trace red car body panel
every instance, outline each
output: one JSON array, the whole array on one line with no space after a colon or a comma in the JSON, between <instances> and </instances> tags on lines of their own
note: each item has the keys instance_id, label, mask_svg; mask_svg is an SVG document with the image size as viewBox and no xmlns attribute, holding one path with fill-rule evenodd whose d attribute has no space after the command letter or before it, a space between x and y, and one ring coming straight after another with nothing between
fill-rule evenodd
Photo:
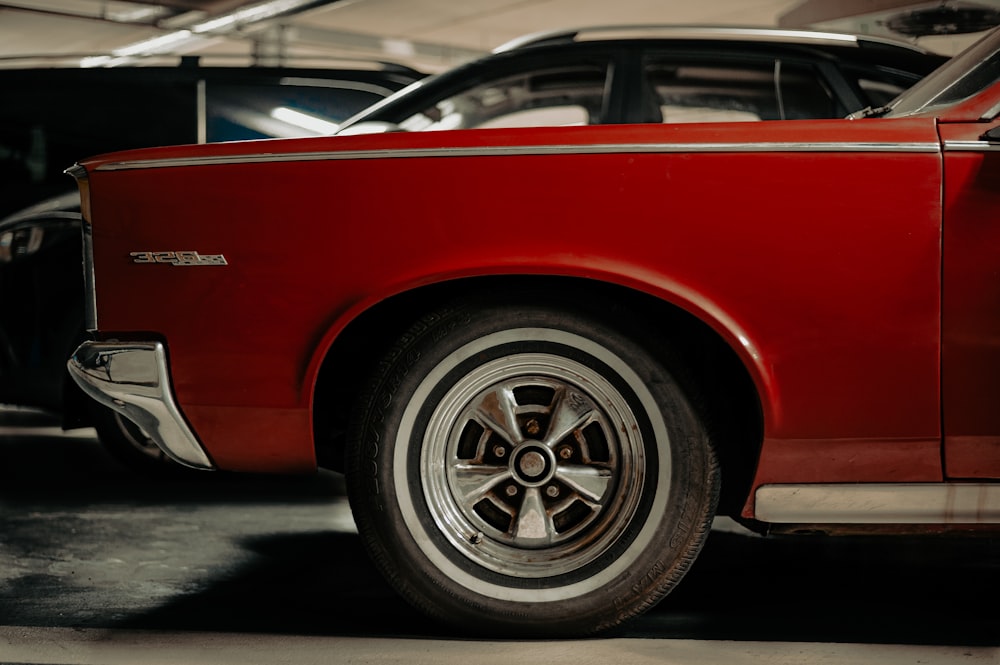
<instances>
[{"instance_id":1,"label":"red car body panel","mask_svg":"<svg viewBox=\"0 0 1000 665\"><path fill-rule=\"evenodd\" d=\"M93 241L100 329L104 338L154 333L167 342L176 400L218 468L249 471L300 471L315 467L311 398L320 363L343 329L363 311L395 295L439 283L491 275L554 275L619 284L673 303L706 323L738 354L758 390L765 432L753 486L776 483L935 482L950 476L997 478L997 419L982 396L1000 358L995 346L1000 312L987 306L1000 284L987 291L990 229L975 230L984 208L995 209L994 192L977 184L983 176L983 155L944 154L936 118L497 130L320 138L141 150L84 160L93 202ZM192 270L132 263L129 253L158 251L224 254L229 265ZM948 137L983 131L982 124L945 126ZM156 168L117 168L156 159ZM753 517L752 490L742 514Z\"/></svg>"},{"instance_id":2,"label":"red car body panel","mask_svg":"<svg viewBox=\"0 0 1000 665\"><path fill-rule=\"evenodd\" d=\"M1000 284L998 277L997 248L1000 244L1000 230L996 223L996 211L1000 202L1000 153L947 153L943 229L944 283L942 316L944 446L945 474L952 478L1000 478L1000 413L996 378L1000 375ZM984 132L983 126L942 125L942 137L948 141L974 140Z\"/></svg>"}]
</instances>

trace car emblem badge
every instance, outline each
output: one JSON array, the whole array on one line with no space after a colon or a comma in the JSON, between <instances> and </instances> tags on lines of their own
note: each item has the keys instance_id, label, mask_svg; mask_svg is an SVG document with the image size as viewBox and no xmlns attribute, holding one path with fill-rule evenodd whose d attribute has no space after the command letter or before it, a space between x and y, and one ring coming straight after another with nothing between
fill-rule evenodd
<instances>
[{"instance_id":1,"label":"car emblem badge","mask_svg":"<svg viewBox=\"0 0 1000 665\"><path fill-rule=\"evenodd\" d=\"M130 252L131 261L136 264L167 264L175 266L212 266L229 265L223 254L202 255L195 251L162 251L158 252L146 251Z\"/></svg>"}]
</instances>

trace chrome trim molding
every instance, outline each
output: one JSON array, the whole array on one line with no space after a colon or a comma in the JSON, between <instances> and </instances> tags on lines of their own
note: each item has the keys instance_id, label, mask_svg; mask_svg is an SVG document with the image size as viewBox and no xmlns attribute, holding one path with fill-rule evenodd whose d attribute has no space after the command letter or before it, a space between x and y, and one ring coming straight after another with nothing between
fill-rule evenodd
<instances>
[{"instance_id":1,"label":"chrome trim molding","mask_svg":"<svg viewBox=\"0 0 1000 665\"><path fill-rule=\"evenodd\" d=\"M762 143L644 143L624 144L492 146L386 150L351 150L295 153L267 153L240 155L224 155L110 162L102 164L95 170L102 171L279 162L462 157L568 155L706 153L854 153L869 152L892 153L940 153L940 146L937 142L915 143L856 143L766 142Z\"/></svg>"},{"instance_id":2,"label":"chrome trim molding","mask_svg":"<svg viewBox=\"0 0 1000 665\"><path fill-rule=\"evenodd\" d=\"M944 150L947 152L996 152L1000 151L1000 144L983 141L946 141L944 144Z\"/></svg>"},{"instance_id":3,"label":"chrome trim molding","mask_svg":"<svg viewBox=\"0 0 1000 665\"><path fill-rule=\"evenodd\" d=\"M64 173L69 175L78 180L87 177L87 173L85 167L77 163L64 170Z\"/></svg>"},{"instance_id":4,"label":"chrome trim molding","mask_svg":"<svg viewBox=\"0 0 1000 665\"><path fill-rule=\"evenodd\" d=\"M765 522L801 524L1000 524L1000 483L902 483L898 484L834 484L764 485L756 490L755 518Z\"/></svg>"},{"instance_id":5,"label":"chrome trim molding","mask_svg":"<svg viewBox=\"0 0 1000 665\"><path fill-rule=\"evenodd\" d=\"M83 342L67 364L71 376L85 393L100 403L120 413L146 432L163 452L176 461L192 468L209 469L215 468L201 445L185 421L172 396L165 349L160 342L113 343L107 342Z\"/></svg>"},{"instance_id":6,"label":"chrome trim molding","mask_svg":"<svg viewBox=\"0 0 1000 665\"><path fill-rule=\"evenodd\" d=\"M687 25L643 25L609 25L545 31L518 37L494 49L494 53L501 53L535 45L550 43L554 41L585 41L621 38L677 39L752 40L767 41L782 45L837 44L857 47L864 42L889 45L920 53L927 53L925 49L901 40L874 36L780 28L754 28Z\"/></svg>"}]
</instances>

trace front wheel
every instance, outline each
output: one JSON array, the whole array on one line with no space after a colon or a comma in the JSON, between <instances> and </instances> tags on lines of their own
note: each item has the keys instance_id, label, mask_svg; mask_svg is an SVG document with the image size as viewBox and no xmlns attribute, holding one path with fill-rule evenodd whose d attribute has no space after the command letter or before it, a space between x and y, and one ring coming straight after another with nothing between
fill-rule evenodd
<instances>
[{"instance_id":1,"label":"front wheel","mask_svg":"<svg viewBox=\"0 0 1000 665\"><path fill-rule=\"evenodd\" d=\"M403 337L386 359L357 412L351 435L348 476L352 505L361 535L382 573L413 604L437 618L479 632L525 635L581 635L612 627L650 607L679 582L708 535L718 492L718 469L706 435L678 383L639 325L623 314L596 316L583 307L496 302L491 305L464 304L426 317Z\"/></svg>"}]
</instances>

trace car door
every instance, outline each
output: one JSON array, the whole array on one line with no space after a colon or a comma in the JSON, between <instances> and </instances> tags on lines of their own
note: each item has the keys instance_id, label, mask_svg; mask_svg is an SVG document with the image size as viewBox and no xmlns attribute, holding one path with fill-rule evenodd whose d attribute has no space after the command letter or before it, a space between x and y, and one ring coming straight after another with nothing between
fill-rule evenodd
<instances>
[{"instance_id":1,"label":"car door","mask_svg":"<svg viewBox=\"0 0 1000 665\"><path fill-rule=\"evenodd\" d=\"M995 118L989 125L979 121L940 125L943 140L945 180L943 203L942 379L945 475L951 478L1000 478L1000 122Z\"/></svg>"}]
</instances>

